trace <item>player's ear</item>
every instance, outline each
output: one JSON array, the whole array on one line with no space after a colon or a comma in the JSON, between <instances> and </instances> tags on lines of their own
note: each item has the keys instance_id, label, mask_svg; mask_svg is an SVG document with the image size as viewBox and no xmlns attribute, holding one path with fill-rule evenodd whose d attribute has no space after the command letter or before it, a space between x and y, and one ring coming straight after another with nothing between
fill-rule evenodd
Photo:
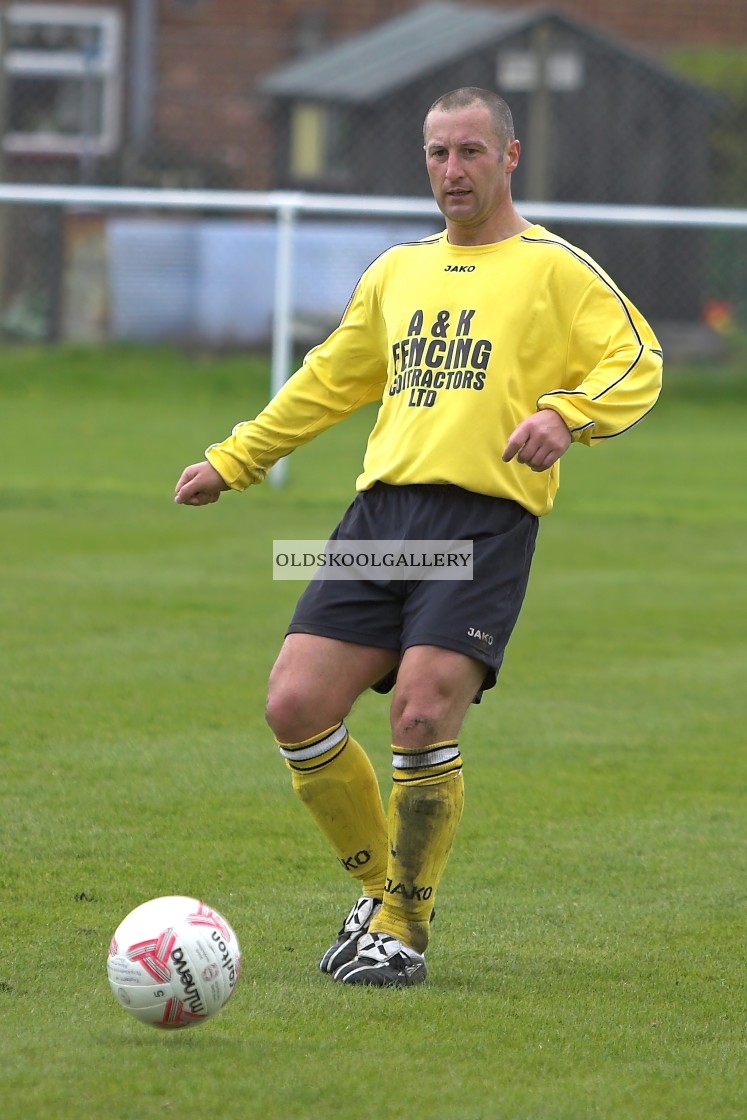
<instances>
[{"instance_id":1,"label":"player's ear","mask_svg":"<svg viewBox=\"0 0 747 1120\"><path fill-rule=\"evenodd\" d=\"M508 143L506 150L506 168L508 172L513 172L518 165L521 149L521 144L519 140L515 139Z\"/></svg>"}]
</instances>

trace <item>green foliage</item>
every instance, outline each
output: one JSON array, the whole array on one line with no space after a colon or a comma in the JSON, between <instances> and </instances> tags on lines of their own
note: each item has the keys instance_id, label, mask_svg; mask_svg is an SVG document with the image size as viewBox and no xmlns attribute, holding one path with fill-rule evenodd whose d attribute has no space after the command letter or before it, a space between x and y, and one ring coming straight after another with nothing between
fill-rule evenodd
<instances>
[{"instance_id":1,"label":"green foliage","mask_svg":"<svg viewBox=\"0 0 747 1120\"><path fill-rule=\"evenodd\" d=\"M677 71L723 96L723 108L718 114L711 136L714 188L713 205L747 206L747 52L742 45L733 47L709 45L705 46L680 46L668 54L667 61ZM693 136L693 143L699 143L699 138Z\"/></svg>"},{"instance_id":2,"label":"green foliage","mask_svg":"<svg viewBox=\"0 0 747 1120\"><path fill-rule=\"evenodd\" d=\"M373 413L358 415L292 457L287 487L227 495L206 510L176 507L170 497L180 469L264 402L268 374L264 363L135 349L5 351L0 392L5 464L0 503L1 700L0 737L0 1011L0 1096L8 1115L44 1120L155 1120L177 1115L249 1120L406 1116L422 1120L737 1120L745 1116L745 792L743 682L747 671L743 422L735 402L747 375L738 353L729 376L670 372L668 392L644 425L601 449L569 451L557 508L543 524L530 593L497 689L470 713L462 739L468 797L463 822L441 891L427 986L407 991L342 990L317 972L316 963L353 894L293 794L262 717L265 680L299 586L269 579L272 538L326 535L350 496ZM225 912L244 944L245 970L233 1001L215 1021L184 1034L162 1034L134 1022L110 996L104 968L109 937L125 912L150 896L173 892L198 894ZM363 696L349 722L369 748L386 790L389 772L387 701Z\"/></svg>"},{"instance_id":3,"label":"green foliage","mask_svg":"<svg viewBox=\"0 0 747 1120\"><path fill-rule=\"evenodd\" d=\"M714 90L728 94L735 100L747 96L747 52L742 45L730 47L722 45L710 44L706 45L680 45L668 53L667 60L670 65L694 80Z\"/></svg>"}]
</instances>

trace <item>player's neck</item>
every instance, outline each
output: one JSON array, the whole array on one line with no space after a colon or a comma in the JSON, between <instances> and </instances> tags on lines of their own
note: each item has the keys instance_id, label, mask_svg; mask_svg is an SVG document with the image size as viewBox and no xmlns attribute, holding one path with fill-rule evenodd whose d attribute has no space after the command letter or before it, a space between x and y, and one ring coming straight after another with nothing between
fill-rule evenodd
<instances>
[{"instance_id":1,"label":"player's neck","mask_svg":"<svg viewBox=\"0 0 747 1120\"><path fill-rule=\"evenodd\" d=\"M514 236L531 227L532 223L524 219L512 205L495 212L484 222L472 228L458 225L446 219L446 223L448 240L450 244L464 247L494 244Z\"/></svg>"}]
</instances>

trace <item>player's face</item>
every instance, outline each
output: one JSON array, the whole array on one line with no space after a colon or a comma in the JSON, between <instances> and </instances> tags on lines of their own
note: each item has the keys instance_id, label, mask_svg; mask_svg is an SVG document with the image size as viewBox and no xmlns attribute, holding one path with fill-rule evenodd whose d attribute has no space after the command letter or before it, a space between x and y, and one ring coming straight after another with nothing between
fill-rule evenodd
<instances>
[{"instance_id":1,"label":"player's face","mask_svg":"<svg viewBox=\"0 0 747 1120\"><path fill-rule=\"evenodd\" d=\"M516 140L503 145L495 130L489 109L480 103L458 110L449 111L433 110L427 118L424 137L427 170L435 200L447 220L450 236L463 234L470 241L491 240L491 221L510 200L510 175L517 165L520 147Z\"/></svg>"}]
</instances>

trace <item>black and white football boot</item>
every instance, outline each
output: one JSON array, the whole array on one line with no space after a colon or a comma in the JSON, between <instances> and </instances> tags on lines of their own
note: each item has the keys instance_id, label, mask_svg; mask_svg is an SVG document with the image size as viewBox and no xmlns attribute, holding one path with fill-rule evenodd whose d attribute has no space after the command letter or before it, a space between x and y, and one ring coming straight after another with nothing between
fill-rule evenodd
<instances>
[{"instance_id":1,"label":"black and white football boot","mask_svg":"<svg viewBox=\"0 0 747 1120\"><path fill-rule=\"evenodd\" d=\"M324 953L319 965L321 972L332 974L339 968L355 959L358 941L368 930L371 921L380 909L382 904L380 899L362 895L354 904L343 924L333 945Z\"/></svg>"},{"instance_id":2,"label":"black and white football boot","mask_svg":"<svg viewBox=\"0 0 747 1120\"><path fill-rule=\"evenodd\" d=\"M338 967L333 974L334 981L341 983L385 987L401 987L415 985L426 980L427 972L424 956L404 944L392 935L385 933L365 933L358 939L355 959Z\"/></svg>"}]
</instances>

